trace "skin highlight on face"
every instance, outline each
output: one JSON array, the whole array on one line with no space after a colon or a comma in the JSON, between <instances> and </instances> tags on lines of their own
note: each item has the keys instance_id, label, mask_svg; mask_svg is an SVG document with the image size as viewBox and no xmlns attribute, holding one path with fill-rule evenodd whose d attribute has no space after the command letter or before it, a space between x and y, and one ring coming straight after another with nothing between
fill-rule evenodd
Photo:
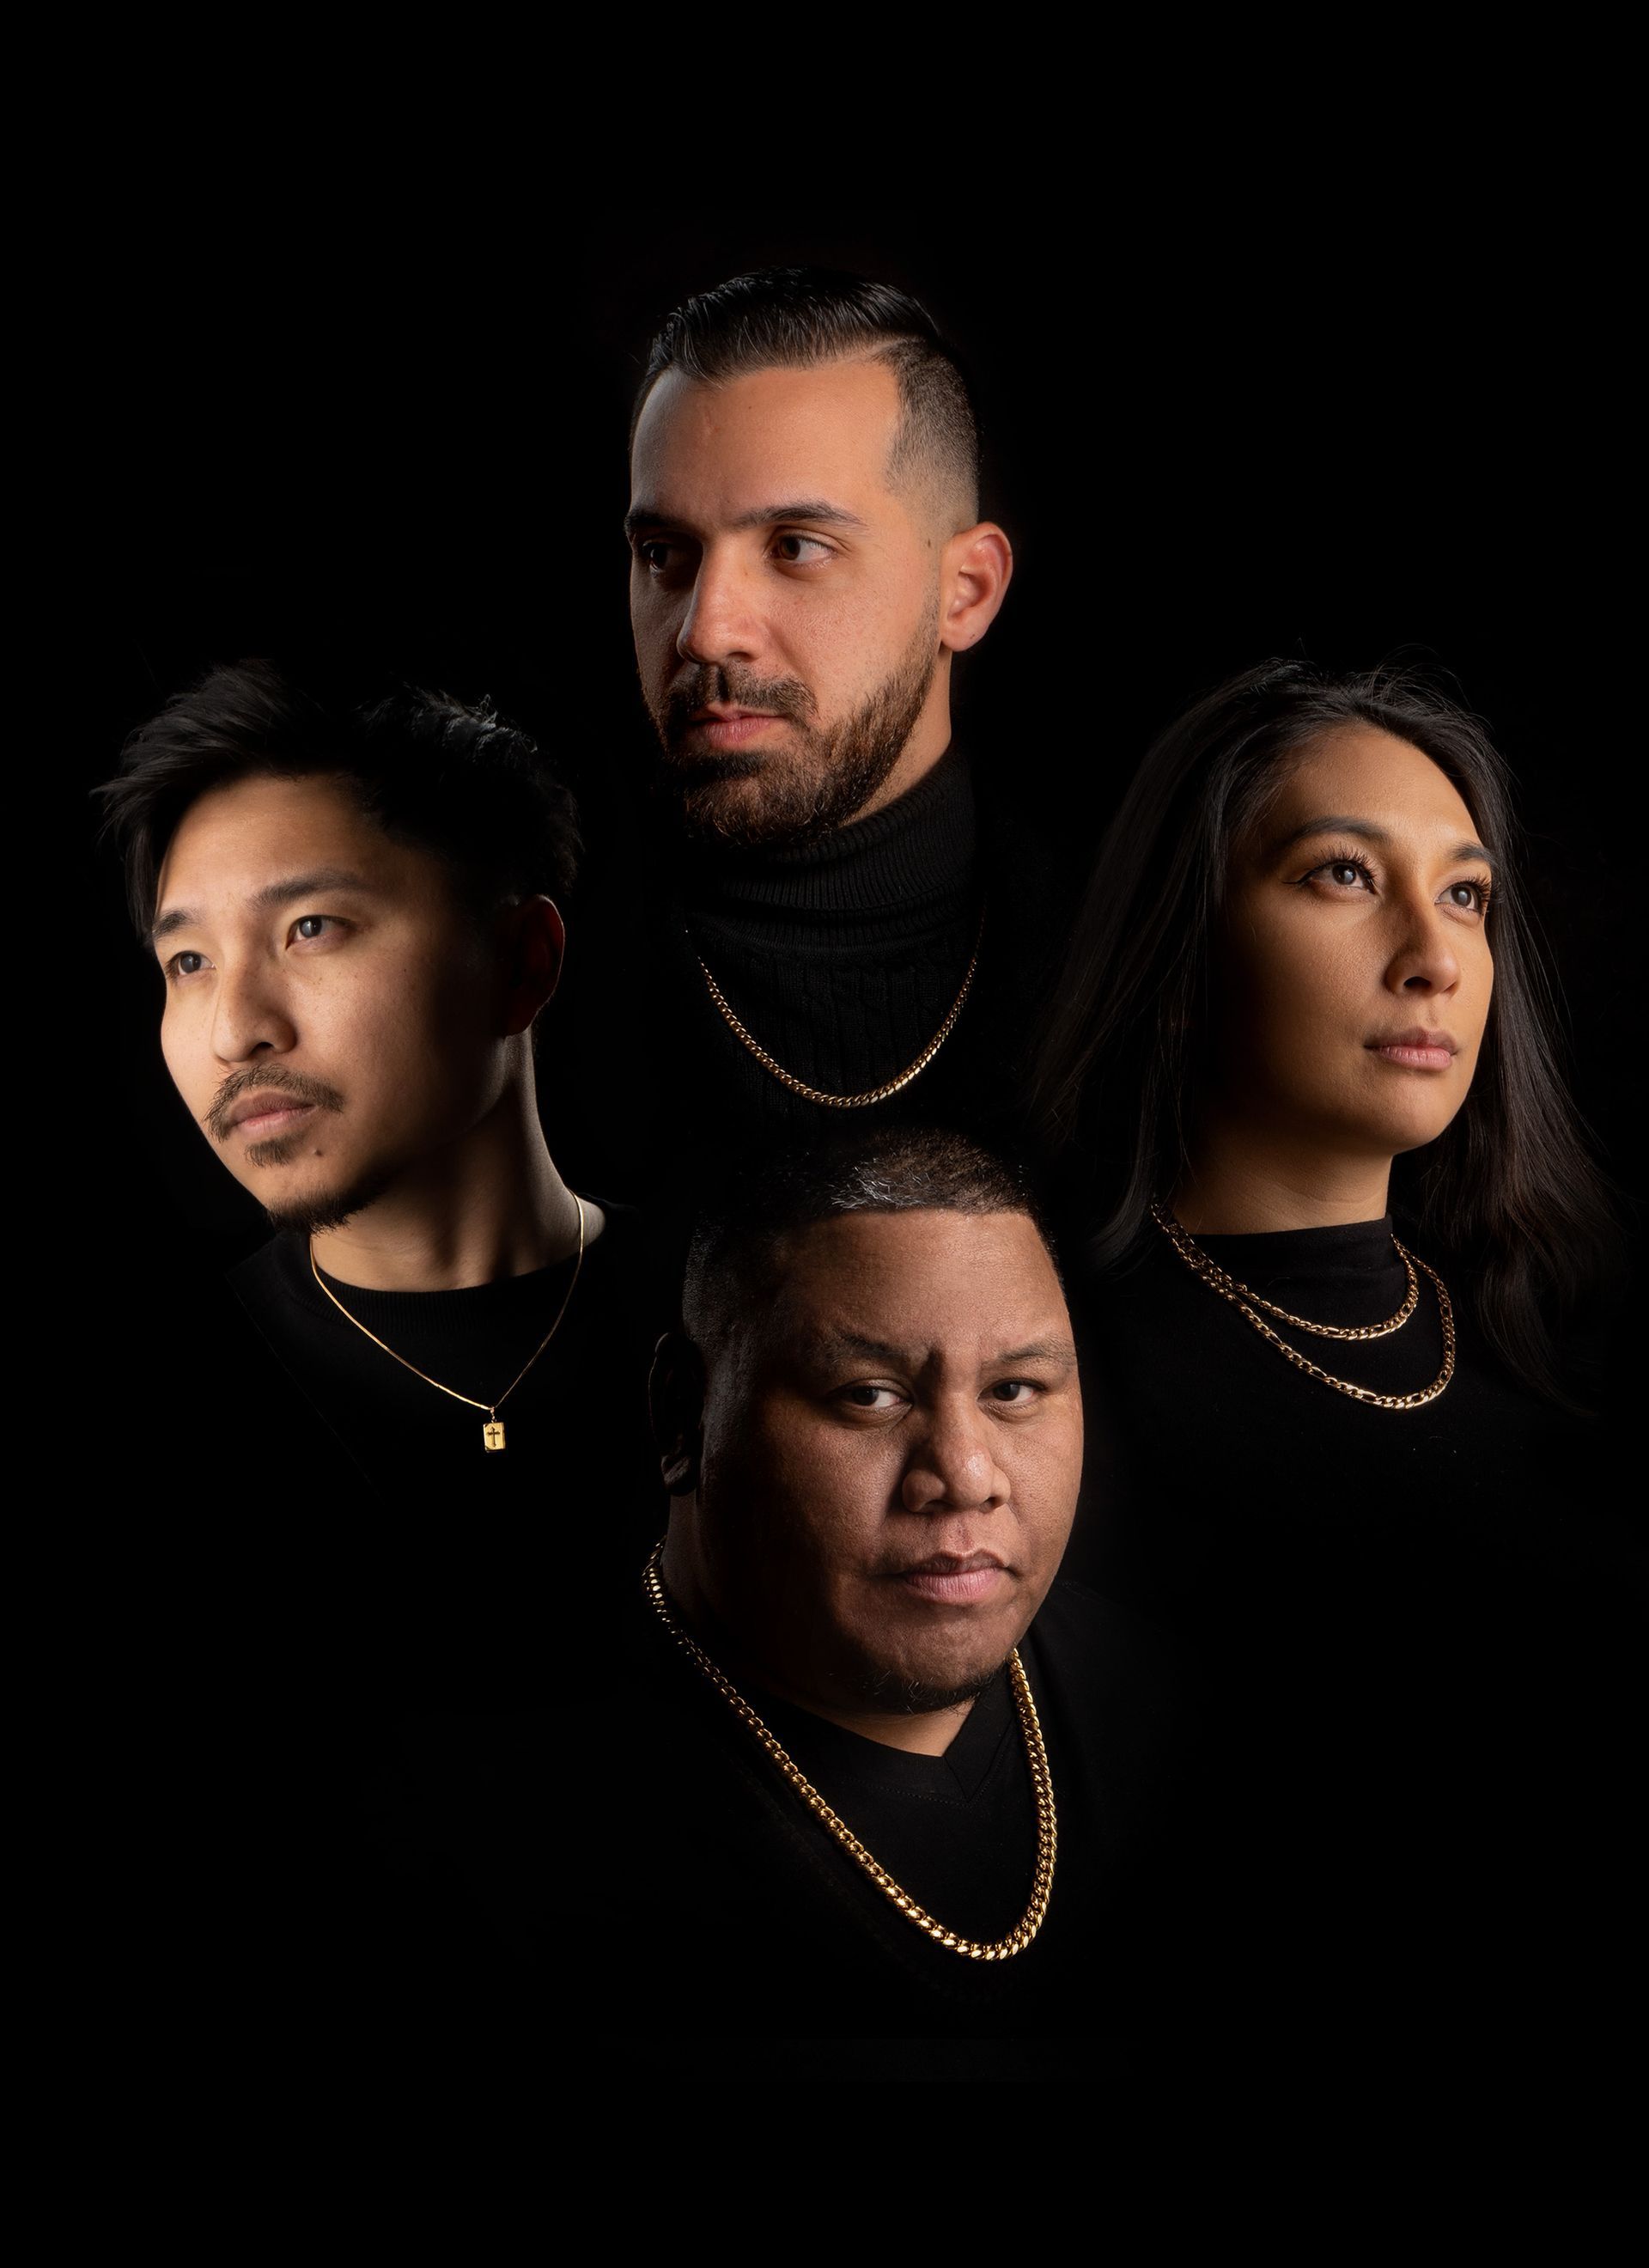
<instances>
[{"instance_id":1,"label":"skin highlight on face","mask_svg":"<svg viewBox=\"0 0 1649 2268\"><path fill-rule=\"evenodd\" d=\"M1029 1624L1053 1580L1070 1531L1080 1476L1083 1417L1071 1326L1056 1275L1037 1231L1025 1214L924 1211L840 1216L788 1240L777 1296L705 1354L708 1375L692 1486L673 1506L665 1579L707 1638L768 1690L888 1744L939 1754Z\"/></svg>"},{"instance_id":2,"label":"skin highlight on face","mask_svg":"<svg viewBox=\"0 0 1649 2268\"><path fill-rule=\"evenodd\" d=\"M762 370L711 387L666 371L650 393L637 424L632 466L630 608L641 686L664 752L660 786L689 835L740 847L802 842L894 800L923 777L948 747L950 656L980 639L998 609L1012 566L1006 537L990 523L951 526L931 483L889 481L902 413L896 378L886 364L860 358L804 369Z\"/></svg>"},{"instance_id":3,"label":"skin highlight on face","mask_svg":"<svg viewBox=\"0 0 1649 2268\"><path fill-rule=\"evenodd\" d=\"M436 1288L544 1263L534 1242L555 1241L571 1203L550 1164L534 1108L529 1027L559 968L560 919L548 900L526 901L504 942L460 901L444 863L431 852L394 840L364 814L342 778L253 777L202 795L184 814L166 853L158 884L153 943L166 978L161 1049L180 1094L225 1166L281 1226L307 1230L336 1247L346 1281ZM372 1208L371 1234L357 1219Z\"/></svg>"},{"instance_id":4,"label":"skin highlight on face","mask_svg":"<svg viewBox=\"0 0 1649 2268\"><path fill-rule=\"evenodd\" d=\"M1477 1064L1493 990L1493 967L1486 922L1493 865L1462 796L1442 770L1417 747L1373 726L1352 725L1321 737L1291 769L1263 816L1233 850L1218 987L1218 1035L1214 1079L1194 1138L1192 1170L1174 1198L1184 1226L1216 1233L1377 1219L1385 1211L1392 1159L1436 1140L1463 1105Z\"/></svg>"}]
</instances>

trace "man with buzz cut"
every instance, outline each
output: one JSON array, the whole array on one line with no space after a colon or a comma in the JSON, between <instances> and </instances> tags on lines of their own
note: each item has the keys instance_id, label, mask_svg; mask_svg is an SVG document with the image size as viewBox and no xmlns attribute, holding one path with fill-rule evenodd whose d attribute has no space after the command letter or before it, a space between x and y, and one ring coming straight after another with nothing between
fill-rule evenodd
<instances>
[{"instance_id":1,"label":"man with buzz cut","mask_svg":"<svg viewBox=\"0 0 1649 2268\"><path fill-rule=\"evenodd\" d=\"M666 1534L633 1578L632 1625L603 1697L615 1795L601 1837L600 1927L615 1938L612 1973L635 1981L615 2029L684 2036L694 2065L718 2035L807 2038L1097 2036L1130 2029L1165 1992L1145 1908L1158 1905L1175 1705L1146 1645L1098 1597L1055 1580L1076 1506L1084 1433L1077 1357L1059 1274L1020 1175L965 1136L915 1128L869 1129L824 1150L780 1151L699 1222L688 1263L681 1329L659 1343L651 1394L669 1513Z\"/></svg>"},{"instance_id":2,"label":"man with buzz cut","mask_svg":"<svg viewBox=\"0 0 1649 2268\"><path fill-rule=\"evenodd\" d=\"M631 430L630 615L642 691L660 744L655 784L665 826L655 1049L664 1094L695 1098L672 1131L685 1179L703 1157L815 1135L851 1114L994 1128L1012 1123L1018 1062L1059 920L1052 864L1025 829L1022 793L1004 794L953 738L953 670L987 635L1008 591L1013 558L1007 534L981 512L975 416L962 370L923 306L889 284L822 270L777 268L740 276L687 301L665 320L650 350Z\"/></svg>"},{"instance_id":3,"label":"man with buzz cut","mask_svg":"<svg viewBox=\"0 0 1649 2268\"><path fill-rule=\"evenodd\" d=\"M599 1556L593 1495L585 1448L600 1438L603 1484L628 1437L643 1433L647 1298L637 1219L569 1187L553 1160L540 1113L534 1034L558 983L578 841L572 801L529 739L485 708L400 686L363 698L320 691L267 660L214 667L133 733L103 799L125 863L132 917L158 965L164 1060L197 1135L265 1211L275 1235L232 1277L246 1323L236 1348L204 1323L161 1357L144 1421L169 1469L202 1429L219 1459L261 1462L288 1522L318 1505L568 1514L557 1549ZM203 1364L236 1381L228 1414L201 1390Z\"/></svg>"}]
</instances>

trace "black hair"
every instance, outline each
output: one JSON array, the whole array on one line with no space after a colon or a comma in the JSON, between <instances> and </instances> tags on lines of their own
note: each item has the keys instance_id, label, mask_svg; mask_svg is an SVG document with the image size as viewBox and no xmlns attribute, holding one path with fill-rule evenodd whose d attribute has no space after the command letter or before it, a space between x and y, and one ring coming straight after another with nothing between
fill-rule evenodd
<instances>
[{"instance_id":1,"label":"black hair","mask_svg":"<svg viewBox=\"0 0 1649 2268\"><path fill-rule=\"evenodd\" d=\"M681 1314L688 1335L702 1344L723 1332L734 1317L752 1311L775 1290L778 1255L785 1240L816 1224L844 1215L931 1210L968 1214L1022 1213L1029 1218L1052 1254L1051 1239L1022 1167L954 1130L901 1126L868 1129L818 1143L779 1150L728 1177L723 1192L706 1205L696 1225L686 1266Z\"/></svg>"},{"instance_id":2,"label":"black hair","mask_svg":"<svg viewBox=\"0 0 1649 2268\"><path fill-rule=\"evenodd\" d=\"M100 787L107 828L124 862L129 910L140 939L150 935L159 872L172 838L188 807L208 791L248 777L336 775L348 782L364 813L392 836L439 855L453 874L461 902L479 915L511 899L538 894L563 896L575 879L580 847L575 802L528 735L497 717L489 702L469 706L447 696L403 684L372 688L369 696L302 684L272 660L252 659L211 668L129 736L116 777Z\"/></svg>"},{"instance_id":3,"label":"black hair","mask_svg":"<svg viewBox=\"0 0 1649 2268\"><path fill-rule=\"evenodd\" d=\"M929 465L962 500L969 520L978 513L979 446L972 391L957 355L919 301L893 285L821 268L776 267L744 273L688 299L667 316L652 343L632 420L631 438L652 387L666 370L676 369L694 382L713 385L757 370L806 366L864 357L887 362L898 382L902 413L887 472L891 485L901 486Z\"/></svg>"},{"instance_id":4,"label":"black hair","mask_svg":"<svg viewBox=\"0 0 1649 2268\"><path fill-rule=\"evenodd\" d=\"M1326 731L1369 724L1417 747L1454 782L1494 859L1494 887L1485 913L1496 973L1485 1035L1468 1100L1442 1136L1394 1164L1392 1208L1420 1240L1461 1258L1473 1272L1478 1320L1494 1351L1523 1383L1562 1403L1553 1332L1601 1275L1612 1223L1608 1192L1588 1153L1557 1059L1553 995L1517 875L1518 845L1510 777L1483 725L1424 674L1399 666L1336 676L1307 662L1271 661L1240 674L1188 709L1151 747L1102 843L1032 1074L1032 1105L1052 1143L1101 1193L1091 1255L1100 1267L1117 1264L1148 1236L1147 1209L1180 1175L1211 1063L1214 959L1232 846L1282 782L1289 762Z\"/></svg>"}]
</instances>

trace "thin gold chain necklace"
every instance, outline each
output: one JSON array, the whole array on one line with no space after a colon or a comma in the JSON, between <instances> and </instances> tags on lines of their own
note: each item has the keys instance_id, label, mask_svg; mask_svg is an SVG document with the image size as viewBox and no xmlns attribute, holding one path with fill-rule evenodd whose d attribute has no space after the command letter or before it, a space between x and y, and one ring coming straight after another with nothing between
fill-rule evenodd
<instances>
[{"instance_id":1,"label":"thin gold chain necklace","mask_svg":"<svg viewBox=\"0 0 1649 2268\"><path fill-rule=\"evenodd\" d=\"M939 1945L972 1961L996 1962L1011 1958L1029 1946L1042 1926L1050 1898L1056 1846L1056 1821L1053 1786L1037 1712L1017 1646L1009 1656L1008 1668L1034 1793L1037 1813L1037 1857L1030 1900L1023 1918L1005 1937L990 1942L972 1940L946 1928L897 1884L813 1786L764 1722L711 1658L676 1620L659 1571L665 1543L660 1540L647 1561L643 1580L647 1597L678 1646L693 1660L812 1811L897 1911Z\"/></svg>"},{"instance_id":2,"label":"thin gold chain necklace","mask_svg":"<svg viewBox=\"0 0 1649 2268\"><path fill-rule=\"evenodd\" d=\"M433 1379L378 1337L337 1299L322 1278L314 1257L312 1237L308 1247L311 1267L317 1285L339 1313L385 1353L430 1386L456 1400L486 1412L487 1421L482 1429L483 1447L487 1452L503 1451L506 1445L504 1427L496 1413L548 1346L566 1313L581 1270L585 1238L585 1216L582 1200L574 1192L578 1218L578 1239L572 1277L549 1329L508 1387L490 1403L475 1399Z\"/></svg>"},{"instance_id":3,"label":"thin gold chain necklace","mask_svg":"<svg viewBox=\"0 0 1649 2268\"><path fill-rule=\"evenodd\" d=\"M1402 1412L1424 1408L1441 1395L1450 1383L1455 1365L1456 1335L1451 1300L1441 1277L1424 1261L1410 1254L1393 1233L1392 1242L1408 1273L1408 1295L1395 1315L1382 1324L1350 1328L1317 1324L1270 1303L1219 1268L1199 1247L1166 1206L1158 1201L1150 1207L1151 1216L1189 1271L1238 1309L1255 1330L1295 1366L1317 1381L1371 1407ZM1332 1374L1287 1344L1263 1319L1258 1308L1299 1329L1326 1337L1356 1341L1381 1338L1402 1328L1414 1313L1417 1300L1417 1267L1429 1277L1436 1290L1444 1348L1443 1365L1436 1378L1424 1388L1405 1395L1383 1395Z\"/></svg>"},{"instance_id":4,"label":"thin gold chain necklace","mask_svg":"<svg viewBox=\"0 0 1649 2268\"><path fill-rule=\"evenodd\" d=\"M807 1085L786 1070L757 1042L730 1005L719 984L702 956L694 951L712 1002L734 1035L770 1075L792 1093L817 1105L839 1109L863 1108L887 1100L917 1078L933 1060L956 1024L970 992L976 969L985 918L983 907L972 954L961 987L937 1033L912 1064L893 1079L871 1090L850 1095L836 1094Z\"/></svg>"}]
</instances>

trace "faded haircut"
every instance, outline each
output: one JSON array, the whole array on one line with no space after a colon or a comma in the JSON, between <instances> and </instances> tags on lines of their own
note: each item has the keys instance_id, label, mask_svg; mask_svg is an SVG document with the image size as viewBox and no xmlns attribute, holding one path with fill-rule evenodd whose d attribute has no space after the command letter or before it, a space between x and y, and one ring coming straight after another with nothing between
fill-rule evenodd
<instances>
[{"instance_id":1,"label":"faded haircut","mask_svg":"<svg viewBox=\"0 0 1649 2268\"><path fill-rule=\"evenodd\" d=\"M938 1211L970 1215L1019 1213L1029 1219L1058 1268L1049 1231L1022 1168L958 1131L918 1127L888 1127L774 1152L755 1169L730 1177L723 1192L700 1215L689 1248L683 1287L682 1321L688 1336L703 1346L727 1335L734 1322L769 1300L778 1284L785 1241L814 1225L849 1214Z\"/></svg>"},{"instance_id":2,"label":"faded haircut","mask_svg":"<svg viewBox=\"0 0 1649 2268\"><path fill-rule=\"evenodd\" d=\"M955 512L957 529L978 519L979 445L972 394L957 356L920 302L894 286L826 269L784 267L750 271L688 299L667 316L652 342L632 419L631 434L657 379L674 368L692 382L711 386L768 368L806 368L839 360L873 359L887 364L898 384L902 413L887 467L888 485L897 490L927 482Z\"/></svg>"}]
</instances>

